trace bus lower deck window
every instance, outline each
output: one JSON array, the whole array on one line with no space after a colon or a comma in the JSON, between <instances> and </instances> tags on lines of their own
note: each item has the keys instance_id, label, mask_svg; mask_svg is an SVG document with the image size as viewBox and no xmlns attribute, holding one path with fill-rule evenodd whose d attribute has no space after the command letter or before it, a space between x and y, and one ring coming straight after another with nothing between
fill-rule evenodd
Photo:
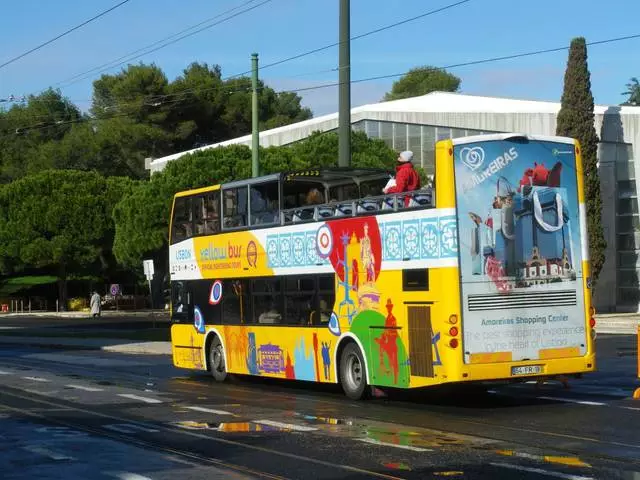
<instances>
[{"instance_id":1,"label":"bus lower deck window","mask_svg":"<svg viewBox=\"0 0 640 480\"><path fill-rule=\"evenodd\" d=\"M407 269L403 271L403 291L429 291L428 273L428 269Z\"/></svg>"}]
</instances>

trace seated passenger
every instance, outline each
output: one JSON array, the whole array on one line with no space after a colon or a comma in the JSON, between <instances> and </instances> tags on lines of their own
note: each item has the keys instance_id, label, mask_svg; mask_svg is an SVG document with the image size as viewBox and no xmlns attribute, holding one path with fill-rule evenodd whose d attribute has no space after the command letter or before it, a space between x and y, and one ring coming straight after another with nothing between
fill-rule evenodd
<instances>
[{"instance_id":1,"label":"seated passenger","mask_svg":"<svg viewBox=\"0 0 640 480\"><path fill-rule=\"evenodd\" d=\"M311 188L307 194L306 199L306 204L309 205L316 205L325 203L324 200L322 193L316 188Z\"/></svg>"},{"instance_id":2,"label":"seated passenger","mask_svg":"<svg viewBox=\"0 0 640 480\"><path fill-rule=\"evenodd\" d=\"M397 159L395 182L395 186L391 186L382 190L387 194L400 193L414 191L420 189L420 179L418 174L411 162L414 154L410 151L405 151L400 153ZM405 196L405 206L408 206L410 201L410 196Z\"/></svg>"}]
</instances>

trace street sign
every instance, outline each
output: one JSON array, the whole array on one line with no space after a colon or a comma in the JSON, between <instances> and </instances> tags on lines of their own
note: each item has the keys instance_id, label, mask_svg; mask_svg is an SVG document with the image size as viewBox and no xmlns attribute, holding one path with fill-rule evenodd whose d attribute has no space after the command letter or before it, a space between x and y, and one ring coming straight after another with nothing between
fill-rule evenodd
<instances>
[{"instance_id":1,"label":"street sign","mask_svg":"<svg viewBox=\"0 0 640 480\"><path fill-rule=\"evenodd\" d=\"M147 278L147 280L151 280L153 278L154 272L154 265L153 260L143 260L143 265L144 273Z\"/></svg>"}]
</instances>

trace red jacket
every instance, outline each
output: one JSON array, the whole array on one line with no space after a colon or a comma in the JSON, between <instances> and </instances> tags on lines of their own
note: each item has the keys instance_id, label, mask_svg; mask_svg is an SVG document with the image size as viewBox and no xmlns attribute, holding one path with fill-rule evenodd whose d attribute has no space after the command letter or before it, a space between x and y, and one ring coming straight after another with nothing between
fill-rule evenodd
<instances>
[{"instance_id":1,"label":"red jacket","mask_svg":"<svg viewBox=\"0 0 640 480\"><path fill-rule=\"evenodd\" d=\"M396 182L396 186L388 189L387 194L407 192L417 190L420 188L420 179L418 174L411 163L407 162L396 166L396 174L395 178ZM409 196L405 196L405 205L408 205L410 200Z\"/></svg>"}]
</instances>

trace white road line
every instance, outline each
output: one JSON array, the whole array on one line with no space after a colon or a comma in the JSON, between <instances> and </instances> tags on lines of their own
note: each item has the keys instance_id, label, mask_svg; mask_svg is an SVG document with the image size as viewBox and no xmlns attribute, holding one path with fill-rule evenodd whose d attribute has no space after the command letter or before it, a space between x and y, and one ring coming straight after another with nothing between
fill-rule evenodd
<instances>
[{"instance_id":1,"label":"white road line","mask_svg":"<svg viewBox=\"0 0 640 480\"><path fill-rule=\"evenodd\" d=\"M631 410L640 411L640 408L636 407L632 407L622 406L620 408Z\"/></svg>"},{"instance_id":2,"label":"white road line","mask_svg":"<svg viewBox=\"0 0 640 480\"><path fill-rule=\"evenodd\" d=\"M186 408L195 411L220 415L233 415L232 413L227 411L207 408L196 406L187 406L183 408Z\"/></svg>"},{"instance_id":3,"label":"white road line","mask_svg":"<svg viewBox=\"0 0 640 480\"><path fill-rule=\"evenodd\" d=\"M26 376L21 378L23 378L23 379L40 382L50 382L50 380L43 378L39 377Z\"/></svg>"},{"instance_id":4,"label":"white road line","mask_svg":"<svg viewBox=\"0 0 640 480\"><path fill-rule=\"evenodd\" d=\"M526 467L523 466L504 463L494 462L496 463L490 463L491 466L499 467L527 472L540 474L570 480L593 480L593 477L587 477L545 470L536 468Z\"/></svg>"},{"instance_id":5,"label":"white road line","mask_svg":"<svg viewBox=\"0 0 640 480\"><path fill-rule=\"evenodd\" d=\"M57 461L62 460L75 460L75 458L63 454L57 453L53 451L43 447L35 446L24 446L23 449L33 453L39 454L47 457Z\"/></svg>"},{"instance_id":6,"label":"white road line","mask_svg":"<svg viewBox=\"0 0 640 480\"><path fill-rule=\"evenodd\" d=\"M122 473L118 474L115 476L121 480L153 480L149 477L143 476L138 474L127 472Z\"/></svg>"},{"instance_id":7,"label":"white road line","mask_svg":"<svg viewBox=\"0 0 640 480\"><path fill-rule=\"evenodd\" d=\"M275 421L267 420L253 420L252 423L262 424L279 428L290 430L299 431L314 431L318 429L314 427L304 426L293 424L283 423Z\"/></svg>"},{"instance_id":8,"label":"white road line","mask_svg":"<svg viewBox=\"0 0 640 480\"><path fill-rule=\"evenodd\" d=\"M368 438L361 438L357 440L362 442L381 446L392 447L419 452L433 451L432 449L428 449L407 445L403 445L390 443Z\"/></svg>"},{"instance_id":9,"label":"white road line","mask_svg":"<svg viewBox=\"0 0 640 480\"><path fill-rule=\"evenodd\" d=\"M6 371L0 370L0 375L8 375L12 374L12 372L8 372Z\"/></svg>"},{"instance_id":10,"label":"white road line","mask_svg":"<svg viewBox=\"0 0 640 480\"><path fill-rule=\"evenodd\" d=\"M118 394L118 396L135 400L138 400L146 403L155 404L162 403L162 401L161 400L145 397L140 396L133 394Z\"/></svg>"},{"instance_id":11,"label":"white road line","mask_svg":"<svg viewBox=\"0 0 640 480\"><path fill-rule=\"evenodd\" d=\"M607 403L590 401L570 399L566 398L558 397L543 396L539 396L535 398L546 400L559 401L570 403L573 403L594 406L607 406Z\"/></svg>"},{"instance_id":12,"label":"white road line","mask_svg":"<svg viewBox=\"0 0 640 480\"><path fill-rule=\"evenodd\" d=\"M71 388L91 392L97 392L104 391L103 389L94 387L88 387L79 385L69 384L65 386Z\"/></svg>"}]
</instances>

